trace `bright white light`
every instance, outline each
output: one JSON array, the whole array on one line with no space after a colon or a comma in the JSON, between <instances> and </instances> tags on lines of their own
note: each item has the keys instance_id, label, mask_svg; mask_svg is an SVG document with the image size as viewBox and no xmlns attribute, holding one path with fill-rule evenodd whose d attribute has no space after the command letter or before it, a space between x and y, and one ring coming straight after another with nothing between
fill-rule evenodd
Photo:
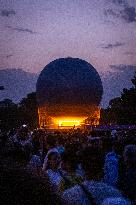
<instances>
[{"instance_id":1,"label":"bright white light","mask_svg":"<svg viewBox=\"0 0 136 205\"><path fill-rule=\"evenodd\" d=\"M58 122L59 126L75 126L73 125L78 126L80 125L80 121L76 120L62 120L64 121L60 121Z\"/></svg>"}]
</instances>

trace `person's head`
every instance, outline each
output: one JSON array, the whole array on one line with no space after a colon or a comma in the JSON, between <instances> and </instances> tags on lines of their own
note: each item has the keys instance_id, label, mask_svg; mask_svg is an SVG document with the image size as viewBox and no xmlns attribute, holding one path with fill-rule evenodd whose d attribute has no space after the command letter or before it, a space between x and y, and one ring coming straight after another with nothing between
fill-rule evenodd
<instances>
[{"instance_id":1,"label":"person's head","mask_svg":"<svg viewBox=\"0 0 136 205\"><path fill-rule=\"evenodd\" d=\"M69 152L64 152L61 157L61 166L62 170L69 172L74 172L76 168L77 163L77 159L76 154Z\"/></svg>"},{"instance_id":2,"label":"person's head","mask_svg":"<svg viewBox=\"0 0 136 205\"><path fill-rule=\"evenodd\" d=\"M103 151L105 152L109 152L112 151L113 147L113 142L111 138L106 137L106 138L103 139L102 142Z\"/></svg>"},{"instance_id":3,"label":"person's head","mask_svg":"<svg viewBox=\"0 0 136 205\"><path fill-rule=\"evenodd\" d=\"M97 147L87 147L83 150L82 155L82 166L85 172L86 177L90 178L91 179L100 179L102 177L103 171L104 159L101 149L100 149Z\"/></svg>"},{"instance_id":4,"label":"person's head","mask_svg":"<svg viewBox=\"0 0 136 205\"><path fill-rule=\"evenodd\" d=\"M63 146L65 143L63 135L57 135L57 141L56 139L57 143L57 146Z\"/></svg>"},{"instance_id":5,"label":"person's head","mask_svg":"<svg viewBox=\"0 0 136 205\"><path fill-rule=\"evenodd\" d=\"M28 136L29 131L27 126L22 125L20 129L18 131L18 137L22 140L26 140Z\"/></svg>"},{"instance_id":6,"label":"person's head","mask_svg":"<svg viewBox=\"0 0 136 205\"><path fill-rule=\"evenodd\" d=\"M46 146L48 150L55 147L56 145L56 139L54 135L47 135L46 140Z\"/></svg>"},{"instance_id":7,"label":"person's head","mask_svg":"<svg viewBox=\"0 0 136 205\"><path fill-rule=\"evenodd\" d=\"M126 166L131 168L132 167L136 167L136 145L130 144L132 145L128 145L125 147L123 155L125 163L126 163Z\"/></svg>"},{"instance_id":8,"label":"person's head","mask_svg":"<svg viewBox=\"0 0 136 205\"><path fill-rule=\"evenodd\" d=\"M51 152L48 154L47 169L57 170L59 168L60 162L61 161L59 153L55 152Z\"/></svg>"}]
</instances>

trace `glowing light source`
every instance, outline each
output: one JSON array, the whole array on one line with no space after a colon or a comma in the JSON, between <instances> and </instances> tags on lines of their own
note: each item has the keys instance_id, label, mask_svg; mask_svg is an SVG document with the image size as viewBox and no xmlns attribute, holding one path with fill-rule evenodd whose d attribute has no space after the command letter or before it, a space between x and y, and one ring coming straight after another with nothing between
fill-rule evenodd
<instances>
[{"instance_id":1,"label":"glowing light source","mask_svg":"<svg viewBox=\"0 0 136 205\"><path fill-rule=\"evenodd\" d=\"M59 126L79 126L80 125L80 121L76 120L62 120L64 121L59 121L58 125L59 123Z\"/></svg>"},{"instance_id":2,"label":"glowing light source","mask_svg":"<svg viewBox=\"0 0 136 205\"><path fill-rule=\"evenodd\" d=\"M86 118L87 117L75 117L77 116L73 117L66 117L68 116L65 117L53 118L53 121L54 125L58 126L59 128L63 127L62 128L64 127L67 128L75 126L76 127L81 126L84 121Z\"/></svg>"},{"instance_id":3,"label":"glowing light source","mask_svg":"<svg viewBox=\"0 0 136 205\"><path fill-rule=\"evenodd\" d=\"M82 116L83 111L81 114L82 115L66 116L68 115L62 116L57 116L49 115L47 111L46 107L43 106L38 108L39 122L40 127L43 128L43 127L47 129L70 129L70 128L75 126L76 128L80 127L80 129L83 129L84 127L84 125L99 125L100 113L100 108L98 107L93 107L87 108L90 112L90 114ZM79 110L80 112L81 108L81 106ZM76 109L75 107L74 109ZM84 106L83 107L84 109Z\"/></svg>"}]
</instances>

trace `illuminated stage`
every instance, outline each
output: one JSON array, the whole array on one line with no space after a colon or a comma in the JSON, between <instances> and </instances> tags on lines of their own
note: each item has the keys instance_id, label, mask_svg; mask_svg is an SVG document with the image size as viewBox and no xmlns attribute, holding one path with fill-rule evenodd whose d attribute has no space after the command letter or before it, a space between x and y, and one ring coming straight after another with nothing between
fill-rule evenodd
<instances>
[{"instance_id":1,"label":"illuminated stage","mask_svg":"<svg viewBox=\"0 0 136 205\"><path fill-rule=\"evenodd\" d=\"M100 108L98 107L92 108L91 106L90 111L89 109L87 113L87 108L86 106L83 113L87 115L83 116L81 112L74 112L75 115L69 116L67 112L61 112L61 116L59 111L55 109L55 113L51 113L51 110L44 107L39 107L38 110L39 120L39 124L40 128L51 129L66 129L77 128L84 129L84 126L87 125L99 125L100 115ZM82 110L83 112L83 105L82 108L80 111ZM73 114L72 110L70 113ZM54 114L57 113L57 115ZM74 108L75 109L78 107ZM65 109L68 110L70 109ZM60 110L60 107L59 108Z\"/></svg>"}]
</instances>

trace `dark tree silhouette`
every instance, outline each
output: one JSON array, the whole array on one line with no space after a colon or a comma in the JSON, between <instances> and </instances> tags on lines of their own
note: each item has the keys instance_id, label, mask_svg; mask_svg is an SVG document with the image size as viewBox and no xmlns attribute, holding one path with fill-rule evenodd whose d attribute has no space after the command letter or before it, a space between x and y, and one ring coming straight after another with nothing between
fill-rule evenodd
<instances>
[{"instance_id":1,"label":"dark tree silhouette","mask_svg":"<svg viewBox=\"0 0 136 205\"><path fill-rule=\"evenodd\" d=\"M38 127L38 108L36 98L36 92L33 92L29 94L28 93L27 97L22 99L19 104L19 108L21 116L21 122L27 124L30 128L34 128Z\"/></svg>"},{"instance_id":2,"label":"dark tree silhouette","mask_svg":"<svg viewBox=\"0 0 136 205\"><path fill-rule=\"evenodd\" d=\"M0 86L0 90L4 90L5 89L4 86Z\"/></svg>"},{"instance_id":3,"label":"dark tree silhouette","mask_svg":"<svg viewBox=\"0 0 136 205\"><path fill-rule=\"evenodd\" d=\"M111 100L110 99L109 105L107 109L102 109L101 114L101 124L136 124L136 72L135 75L133 79L131 80L133 85L130 89L128 89L124 88L121 94L121 97L115 98Z\"/></svg>"},{"instance_id":4,"label":"dark tree silhouette","mask_svg":"<svg viewBox=\"0 0 136 205\"><path fill-rule=\"evenodd\" d=\"M30 127L29 128L33 129L37 127L38 127L38 114L36 98L36 93L31 93L27 95L27 97L22 99L19 104L16 104L11 101L13 100L7 99L2 100L4 101L0 101L0 126L2 130L9 130L13 128L16 128L22 125L22 124L26 124Z\"/></svg>"},{"instance_id":5,"label":"dark tree silhouette","mask_svg":"<svg viewBox=\"0 0 136 205\"><path fill-rule=\"evenodd\" d=\"M12 128L17 126L18 124L17 116L19 115L18 110L18 106L9 99L5 99L2 101L0 101L0 128L3 130L8 130Z\"/></svg>"}]
</instances>

